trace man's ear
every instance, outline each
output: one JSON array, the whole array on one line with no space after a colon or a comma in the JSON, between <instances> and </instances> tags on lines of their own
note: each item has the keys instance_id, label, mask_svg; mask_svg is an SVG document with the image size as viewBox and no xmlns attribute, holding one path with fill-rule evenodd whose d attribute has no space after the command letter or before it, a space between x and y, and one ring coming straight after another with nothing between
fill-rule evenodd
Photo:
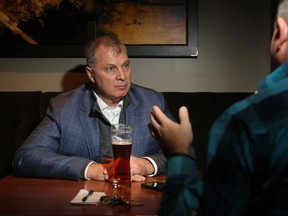
<instances>
[{"instance_id":1,"label":"man's ear","mask_svg":"<svg viewBox=\"0 0 288 216\"><path fill-rule=\"evenodd\" d=\"M93 70L89 67L87 65L86 68L85 67L87 75L90 80L94 83L95 82Z\"/></svg>"},{"instance_id":2,"label":"man's ear","mask_svg":"<svg viewBox=\"0 0 288 216\"><path fill-rule=\"evenodd\" d=\"M282 17L278 17L276 23L273 34L271 44L271 50L274 55L280 54L283 53L284 50L282 49L286 49L287 45L288 35L288 27L286 22Z\"/></svg>"}]
</instances>

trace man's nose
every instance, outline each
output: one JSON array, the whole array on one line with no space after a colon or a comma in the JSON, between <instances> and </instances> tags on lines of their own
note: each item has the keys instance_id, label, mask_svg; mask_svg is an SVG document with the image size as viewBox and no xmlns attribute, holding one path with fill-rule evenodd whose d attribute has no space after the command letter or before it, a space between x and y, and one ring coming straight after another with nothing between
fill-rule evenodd
<instances>
[{"instance_id":1,"label":"man's nose","mask_svg":"<svg viewBox=\"0 0 288 216\"><path fill-rule=\"evenodd\" d=\"M121 68L119 70L118 68L117 75L117 79L125 80L126 79L126 75L124 70Z\"/></svg>"}]
</instances>

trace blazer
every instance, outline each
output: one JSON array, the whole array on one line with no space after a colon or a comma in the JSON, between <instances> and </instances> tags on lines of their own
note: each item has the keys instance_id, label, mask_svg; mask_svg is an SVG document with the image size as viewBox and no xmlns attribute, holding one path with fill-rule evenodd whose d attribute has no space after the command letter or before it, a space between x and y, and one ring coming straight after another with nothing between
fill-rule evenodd
<instances>
[{"instance_id":1,"label":"blazer","mask_svg":"<svg viewBox=\"0 0 288 216\"><path fill-rule=\"evenodd\" d=\"M16 152L13 163L13 167L16 175L52 178L61 178L77 180L84 177L84 171L87 165L92 161L100 162L100 135L98 118L91 115L95 100L92 94L92 90L87 87L89 85L83 85L78 88L69 92L62 93L54 98L51 98L46 116L32 132ZM167 107L166 102L162 94L151 89L132 84L129 93L131 101L125 111L126 123L130 123L133 128L133 141L131 154L137 157L150 156L156 163L159 169L158 173L165 173L166 165L166 160L161 152L156 140L151 135L148 126L150 122L150 113L153 105L157 105L171 118L173 118Z\"/></svg>"}]
</instances>

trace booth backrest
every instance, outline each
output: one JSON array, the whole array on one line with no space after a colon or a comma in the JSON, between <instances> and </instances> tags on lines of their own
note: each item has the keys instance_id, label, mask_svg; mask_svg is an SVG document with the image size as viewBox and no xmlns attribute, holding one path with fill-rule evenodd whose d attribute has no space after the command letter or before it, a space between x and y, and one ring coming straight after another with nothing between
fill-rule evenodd
<instances>
[{"instance_id":1,"label":"booth backrest","mask_svg":"<svg viewBox=\"0 0 288 216\"><path fill-rule=\"evenodd\" d=\"M230 106L234 103L252 94L250 93L235 93L227 92L223 93L201 92L186 93L172 92L164 93L169 108L171 112L178 122L178 109L182 106L186 106L189 111L189 117L192 124L194 141L193 139L193 145L195 149L198 165L200 169L205 161L210 129L214 121Z\"/></svg>"},{"instance_id":2,"label":"booth backrest","mask_svg":"<svg viewBox=\"0 0 288 216\"><path fill-rule=\"evenodd\" d=\"M0 95L1 106L0 107L0 156L0 177L3 177L11 171L11 164L15 151L38 123L41 118L40 108L42 95L41 92L1 92Z\"/></svg>"},{"instance_id":3,"label":"booth backrest","mask_svg":"<svg viewBox=\"0 0 288 216\"><path fill-rule=\"evenodd\" d=\"M0 140L0 177L3 177L11 172L11 164L16 150L45 115L48 104L51 97L56 96L60 92L44 92L37 91L35 92L0 92L0 99L1 103L0 110L0 129L1 133ZM178 111L179 107L184 105L188 107L190 114L190 119L192 123L194 134L194 145L199 166L200 166L205 158L210 127L216 118L228 107L235 102L240 100L250 95L252 93L221 93L199 92L192 93L172 92L165 92L164 95L167 101L170 110L177 121L178 119Z\"/></svg>"}]
</instances>

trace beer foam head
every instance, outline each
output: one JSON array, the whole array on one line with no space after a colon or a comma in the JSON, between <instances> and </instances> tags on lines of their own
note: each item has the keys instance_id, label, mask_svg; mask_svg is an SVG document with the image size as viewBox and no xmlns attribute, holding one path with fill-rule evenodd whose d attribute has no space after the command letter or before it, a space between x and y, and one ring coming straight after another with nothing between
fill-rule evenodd
<instances>
[{"instance_id":1,"label":"beer foam head","mask_svg":"<svg viewBox=\"0 0 288 216\"><path fill-rule=\"evenodd\" d=\"M112 141L112 144L115 145L130 145L133 143L131 141L127 140L123 141Z\"/></svg>"},{"instance_id":2,"label":"beer foam head","mask_svg":"<svg viewBox=\"0 0 288 216\"><path fill-rule=\"evenodd\" d=\"M111 133L112 143L119 143L116 145L124 145L131 144L132 142L132 127L128 124L116 124L111 126Z\"/></svg>"}]
</instances>

